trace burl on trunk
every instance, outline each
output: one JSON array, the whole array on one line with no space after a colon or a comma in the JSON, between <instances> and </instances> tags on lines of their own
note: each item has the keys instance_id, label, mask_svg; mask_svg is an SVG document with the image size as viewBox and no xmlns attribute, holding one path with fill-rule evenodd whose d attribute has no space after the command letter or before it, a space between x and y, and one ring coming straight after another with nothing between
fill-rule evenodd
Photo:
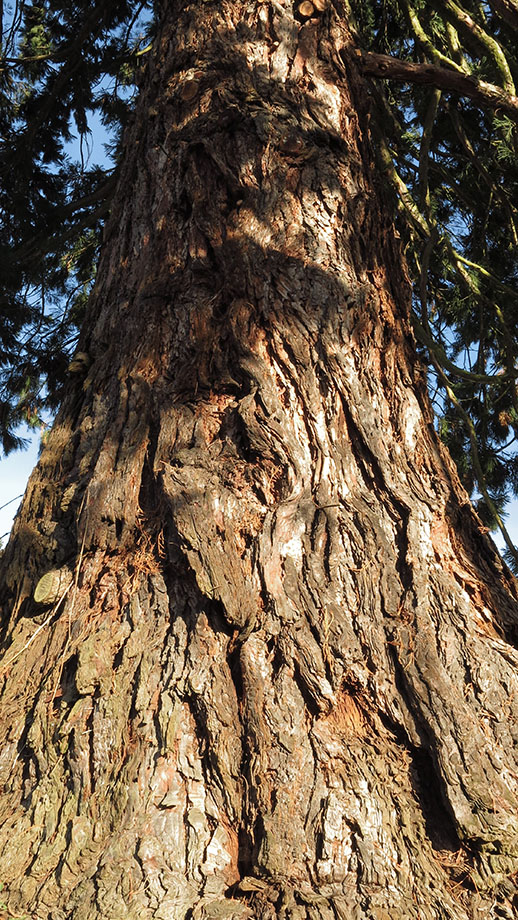
<instances>
[{"instance_id":1,"label":"burl on trunk","mask_svg":"<svg viewBox=\"0 0 518 920\"><path fill-rule=\"evenodd\" d=\"M435 435L409 326L410 287L368 134L368 91L358 74L344 4L266 2L163 2L161 28L125 144L124 162L85 328L70 389L32 480L3 561L4 658L2 667L0 876L11 911L52 920L118 920L277 917L293 920L461 920L511 915L518 868L518 674L516 585L483 532Z\"/></svg>"}]
</instances>

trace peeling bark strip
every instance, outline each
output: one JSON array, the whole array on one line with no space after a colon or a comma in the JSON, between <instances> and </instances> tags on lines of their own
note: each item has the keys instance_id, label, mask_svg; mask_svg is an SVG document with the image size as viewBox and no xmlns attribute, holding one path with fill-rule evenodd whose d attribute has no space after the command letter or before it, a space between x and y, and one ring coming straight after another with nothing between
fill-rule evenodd
<instances>
[{"instance_id":1,"label":"peeling bark strip","mask_svg":"<svg viewBox=\"0 0 518 920\"><path fill-rule=\"evenodd\" d=\"M364 74L375 77L403 82L417 83L431 85L450 92L473 99L482 106L507 114L513 121L518 122L518 97L494 85L474 77L428 63L424 64L406 61L392 56L358 50L357 54L361 62L361 68Z\"/></svg>"},{"instance_id":2,"label":"peeling bark strip","mask_svg":"<svg viewBox=\"0 0 518 920\"><path fill-rule=\"evenodd\" d=\"M516 586L480 526L434 433L408 326L409 285L362 127L364 90L352 51L345 68L338 49L351 48L345 13L339 2L302 23L289 4L193 1L164 3L162 26L127 142L121 179L79 351L90 356L86 379L75 378L30 486L2 563L4 631L1 708L0 874L11 912L56 920L183 920L187 918L481 920L495 906L511 917L518 863L518 671ZM48 609L32 598L41 576L69 566L74 580Z\"/></svg>"}]
</instances>

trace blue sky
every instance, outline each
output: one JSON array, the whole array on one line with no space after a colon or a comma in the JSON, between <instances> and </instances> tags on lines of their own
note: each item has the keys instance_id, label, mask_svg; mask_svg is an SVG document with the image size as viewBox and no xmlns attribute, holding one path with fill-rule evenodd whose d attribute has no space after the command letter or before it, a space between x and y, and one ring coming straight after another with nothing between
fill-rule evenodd
<instances>
[{"instance_id":1,"label":"blue sky","mask_svg":"<svg viewBox=\"0 0 518 920\"><path fill-rule=\"evenodd\" d=\"M0 461L0 507L9 501L8 506L0 510L0 537L4 535L4 546L6 541L5 534L10 531L13 519L20 502L11 500L24 493L28 478L38 458L39 444L39 435L33 436L30 446L27 450L15 452Z\"/></svg>"}]
</instances>

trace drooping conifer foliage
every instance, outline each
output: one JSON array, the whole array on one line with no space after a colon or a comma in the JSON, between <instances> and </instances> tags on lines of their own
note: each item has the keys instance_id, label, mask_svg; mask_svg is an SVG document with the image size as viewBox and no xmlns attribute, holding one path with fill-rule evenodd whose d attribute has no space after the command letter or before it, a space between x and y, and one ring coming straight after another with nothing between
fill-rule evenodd
<instances>
[{"instance_id":1,"label":"drooping conifer foliage","mask_svg":"<svg viewBox=\"0 0 518 920\"><path fill-rule=\"evenodd\" d=\"M381 3L353 4L361 43L370 53L362 55L366 72L374 76L373 101L378 113L377 137L387 177L396 195L401 227L414 284L414 330L429 365L439 429L456 462L467 492L478 497L479 515L492 529L500 522L508 547L508 561L516 566L516 557L501 518L506 502L518 490L518 398L516 389L518 348L518 98L518 4L512 0L493 0L489 3L472 2L391 0Z\"/></svg>"},{"instance_id":2,"label":"drooping conifer foliage","mask_svg":"<svg viewBox=\"0 0 518 920\"><path fill-rule=\"evenodd\" d=\"M435 431L421 368L427 365L439 412L466 422L478 488L490 495L478 417L463 415L486 377L514 385L513 368L502 367L496 349L477 368L463 324L478 305L456 264L478 280L469 243L474 211L460 210L433 181L435 163L467 196L472 184L454 173L463 160L456 144L449 160L442 95L428 122L427 94L439 89L450 107L477 112L469 139L479 162L484 119L515 113L514 95L489 70L483 80L422 55L399 8L373 5L370 31L365 6L356 8L356 32L344 0L159 0L157 32L124 134L116 190L110 197L97 274L71 364L85 375L73 374L0 561L2 643L0 745L0 874L8 912L54 920L339 920L467 920L516 916L518 904L518 585L490 542ZM412 305L403 248L415 283ZM411 310L422 356L412 339ZM459 305L447 307L457 285Z\"/></svg>"},{"instance_id":3,"label":"drooping conifer foliage","mask_svg":"<svg viewBox=\"0 0 518 920\"><path fill-rule=\"evenodd\" d=\"M489 3L415 0L352 0L350 10L364 71L372 77L372 129L384 177L404 241L414 288L414 329L426 364L440 432L454 457L463 481L488 527L502 527L511 565L517 558L501 518L507 500L518 493L518 263L518 3L513 0L493 0ZM93 276L103 218L108 209L116 172L116 146L152 29L152 4L114 1L99 3L20 2L3 13L0 117L2 125L1 179L2 319L0 325L0 432L5 453L18 444L16 432L20 420L36 418L44 405L54 407L59 401L82 310ZM115 156L107 168L88 161L88 140L92 114L113 126ZM71 135L79 137L79 155L66 151ZM303 4L305 12L310 16L313 4Z\"/></svg>"},{"instance_id":4,"label":"drooping conifer foliage","mask_svg":"<svg viewBox=\"0 0 518 920\"><path fill-rule=\"evenodd\" d=\"M20 421L37 422L43 408L54 409L59 401L82 312L93 279L103 219L107 211L117 169L116 143L133 97L139 57L149 42L150 15L146 3L121 0L54 2L14 2L3 5L0 71L0 279L0 437L5 454L21 444L17 432ZM113 155L100 166L90 156L92 129L101 124L112 128Z\"/></svg>"}]
</instances>

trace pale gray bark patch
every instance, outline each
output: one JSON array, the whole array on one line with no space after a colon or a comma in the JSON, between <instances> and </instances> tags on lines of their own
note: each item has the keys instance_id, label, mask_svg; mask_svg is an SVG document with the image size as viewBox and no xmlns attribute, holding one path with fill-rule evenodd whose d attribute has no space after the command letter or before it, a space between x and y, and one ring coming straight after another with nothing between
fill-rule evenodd
<instances>
[{"instance_id":1,"label":"pale gray bark patch","mask_svg":"<svg viewBox=\"0 0 518 920\"><path fill-rule=\"evenodd\" d=\"M337 53L351 44L340 6L302 24L285 5L168 4L133 125L80 349L92 358L86 380L72 384L2 559L4 634L1 710L0 874L11 911L54 920L184 920L188 918L473 920L514 909L518 838L515 830L517 759L517 586L482 530L434 433L408 326L409 286L389 213L378 188L363 116L363 89L353 59ZM63 565L73 555L74 584L63 600L42 612L32 599L42 574Z\"/></svg>"}]
</instances>

